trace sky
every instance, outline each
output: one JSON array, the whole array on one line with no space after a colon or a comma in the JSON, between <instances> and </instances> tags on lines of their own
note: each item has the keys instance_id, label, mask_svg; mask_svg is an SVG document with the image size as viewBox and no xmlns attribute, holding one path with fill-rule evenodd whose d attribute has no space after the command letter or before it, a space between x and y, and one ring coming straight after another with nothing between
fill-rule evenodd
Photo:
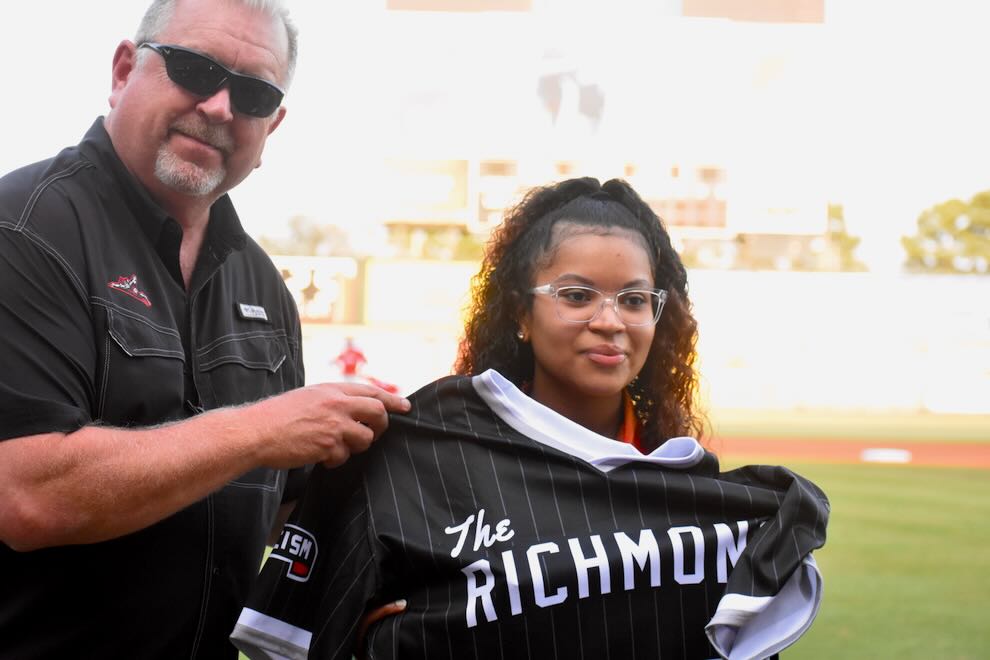
<instances>
[{"instance_id":1,"label":"sky","mask_svg":"<svg viewBox=\"0 0 990 660\"><path fill-rule=\"evenodd\" d=\"M937 202L990 188L990 136L985 79L990 59L984 45L990 6L967 0L826 0L825 26L749 26L742 31L714 23L643 21L650 0L572 0L566 31L551 11L522 25L517 17L493 14L471 17L420 15L382 22L381 3L366 0L298 1L288 3L301 31L299 66L286 102L287 119L270 139L262 166L231 195L250 234L283 235L287 219L296 214L312 215L359 232L368 220L369 200L387 193L375 173L391 144L412 150L434 144L438 154L465 139L549 140L538 126L519 124L514 108L498 99L517 84L507 72L554 51L572 58L616 100L625 93L627 114L602 123L601 142L635 151L668 144L690 155L728 161L738 187L786 196L789 191L803 191L844 205L850 230L863 238L861 254L875 270L896 268L900 258L897 236L912 232L918 213ZM0 174L48 156L79 140L95 118L108 110L111 58L117 42L133 35L145 6L134 0L37 0L5 6L0 24L0 56L5 63L5 102L0 108ZM465 88L446 116L400 112L390 106L396 98L444 97L452 79ZM663 55L663 84L658 86L654 57Z\"/></svg>"}]
</instances>

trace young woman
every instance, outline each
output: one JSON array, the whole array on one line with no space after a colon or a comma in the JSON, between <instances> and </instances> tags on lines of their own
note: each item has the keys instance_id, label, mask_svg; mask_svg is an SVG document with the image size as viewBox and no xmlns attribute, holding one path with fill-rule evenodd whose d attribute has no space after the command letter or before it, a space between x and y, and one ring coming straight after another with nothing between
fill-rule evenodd
<instances>
[{"instance_id":1,"label":"young woman","mask_svg":"<svg viewBox=\"0 0 990 660\"><path fill-rule=\"evenodd\" d=\"M379 658L652 658L767 657L793 642L811 624L820 602L821 580L809 553L824 543L828 504L820 489L783 468L761 466L720 473L717 459L696 442L704 422L695 407L697 327L690 311L685 271L660 220L626 183L584 178L535 189L508 215L493 237L475 285L475 295L454 375L430 384L412 396L413 411L392 418L388 432L367 452L337 470L316 469L299 509L276 546L232 637L251 657L349 658L353 652ZM362 613L403 596L407 609L372 625L357 647Z\"/></svg>"},{"instance_id":2,"label":"young woman","mask_svg":"<svg viewBox=\"0 0 990 660\"><path fill-rule=\"evenodd\" d=\"M703 420L695 410L697 325L690 311L685 270L660 220L625 181L611 180L600 186L596 180L583 178L533 190L520 205L510 211L492 239L479 276L456 370L459 374L477 374L493 369L548 407L606 437L619 437L619 423L627 421L638 447L649 452L671 437L702 434ZM632 404L639 422L626 412Z\"/></svg>"}]
</instances>

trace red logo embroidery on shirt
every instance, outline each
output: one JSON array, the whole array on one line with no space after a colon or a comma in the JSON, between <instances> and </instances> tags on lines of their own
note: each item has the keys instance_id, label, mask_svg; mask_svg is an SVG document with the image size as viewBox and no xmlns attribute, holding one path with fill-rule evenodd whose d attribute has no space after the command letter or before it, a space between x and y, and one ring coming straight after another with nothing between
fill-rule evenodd
<instances>
[{"instance_id":1,"label":"red logo embroidery on shirt","mask_svg":"<svg viewBox=\"0 0 990 660\"><path fill-rule=\"evenodd\" d=\"M108 282L108 287L121 292L139 301L147 307L151 307L152 304L146 293L137 288L137 278L134 273L129 277L125 276L121 276L115 281Z\"/></svg>"}]
</instances>

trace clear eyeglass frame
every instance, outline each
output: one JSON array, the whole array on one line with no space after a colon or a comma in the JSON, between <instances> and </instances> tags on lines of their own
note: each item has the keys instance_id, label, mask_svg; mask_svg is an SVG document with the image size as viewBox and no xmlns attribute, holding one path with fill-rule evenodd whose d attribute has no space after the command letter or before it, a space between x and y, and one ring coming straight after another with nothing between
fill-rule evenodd
<instances>
[{"instance_id":1,"label":"clear eyeglass frame","mask_svg":"<svg viewBox=\"0 0 990 660\"><path fill-rule=\"evenodd\" d=\"M642 327L657 324L668 296L667 290L634 287L620 290L609 295L592 287L581 285L558 285L549 283L531 288L529 293L550 296L554 299L554 307L557 317L561 320L568 323L589 323L598 318L607 303L611 305L617 317L624 325L632 327ZM637 294L655 298L656 302L653 317L649 321L639 322L627 320L627 313L622 310L619 303L620 299L626 296ZM581 292L588 294L592 298L587 307L595 311L587 318L569 318L566 307L562 313L560 300L560 296ZM578 310L571 307L571 317Z\"/></svg>"}]
</instances>

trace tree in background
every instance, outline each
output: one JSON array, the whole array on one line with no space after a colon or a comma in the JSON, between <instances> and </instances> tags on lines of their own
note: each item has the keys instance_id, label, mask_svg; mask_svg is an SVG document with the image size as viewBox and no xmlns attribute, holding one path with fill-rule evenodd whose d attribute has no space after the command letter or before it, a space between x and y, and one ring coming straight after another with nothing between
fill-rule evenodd
<instances>
[{"instance_id":1,"label":"tree in background","mask_svg":"<svg viewBox=\"0 0 990 660\"><path fill-rule=\"evenodd\" d=\"M865 265L855 256L854 251L862 239L851 236L848 232L844 217L844 210L842 204L828 204L828 227L826 235L834 263L834 269L842 271L861 271L866 270Z\"/></svg>"},{"instance_id":2,"label":"tree in background","mask_svg":"<svg viewBox=\"0 0 990 660\"><path fill-rule=\"evenodd\" d=\"M990 270L990 190L975 194L968 203L958 199L952 199L936 205L923 212L917 220L918 231L916 235L902 237L901 241L907 255L906 266L909 270L922 272L987 274Z\"/></svg>"},{"instance_id":3,"label":"tree in background","mask_svg":"<svg viewBox=\"0 0 990 660\"><path fill-rule=\"evenodd\" d=\"M259 239L259 244L270 254L309 256L353 256L347 233L338 226L330 224L321 224L310 216L296 215L289 219L289 236L285 238L275 238L264 236Z\"/></svg>"}]
</instances>

